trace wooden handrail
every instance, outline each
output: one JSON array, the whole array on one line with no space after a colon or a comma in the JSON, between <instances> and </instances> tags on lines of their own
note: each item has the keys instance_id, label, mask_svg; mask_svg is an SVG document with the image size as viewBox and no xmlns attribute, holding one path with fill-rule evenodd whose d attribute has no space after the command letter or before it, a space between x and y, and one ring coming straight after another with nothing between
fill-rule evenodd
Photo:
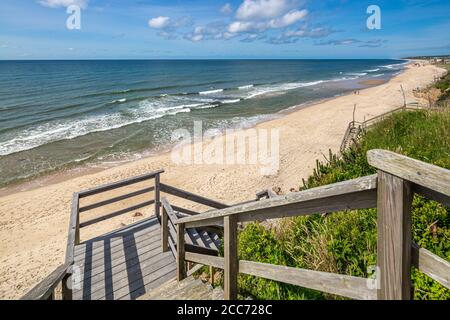
<instances>
[{"instance_id":1,"label":"wooden handrail","mask_svg":"<svg viewBox=\"0 0 450 320\"><path fill-rule=\"evenodd\" d=\"M372 208L376 206L376 175L372 175L364 177L315 188L299 192L250 203L233 206L219 210L212 210L202 214L190 217L179 219L178 223L185 223L187 227L196 227L220 223L224 216L239 215L238 222L251 221L258 221L270 219L302 215L307 215L315 213L339 211L344 210L368 208Z\"/></svg>"},{"instance_id":2,"label":"wooden handrail","mask_svg":"<svg viewBox=\"0 0 450 320\"><path fill-rule=\"evenodd\" d=\"M45 278L34 287L26 294L19 300L44 300L53 299L54 291L56 287L64 278L67 274L68 270L71 265L69 264L63 264L56 268L50 275Z\"/></svg>"},{"instance_id":3,"label":"wooden handrail","mask_svg":"<svg viewBox=\"0 0 450 320\"><path fill-rule=\"evenodd\" d=\"M164 172L164 170L158 170L153 172L139 176L134 177L116 182L111 183L90 189L79 192L79 197L82 198L90 196L101 193L119 188L130 185L138 183L143 181L152 179Z\"/></svg>"},{"instance_id":4,"label":"wooden handrail","mask_svg":"<svg viewBox=\"0 0 450 320\"><path fill-rule=\"evenodd\" d=\"M243 273L357 299L411 299L411 266L415 266L435 280L448 288L450 284L450 263L426 250L419 248L412 243L411 207L413 195L415 192L449 204L450 194L450 171L445 169L384 150L371 150L368 154L368 162L377 169L379 174L361 178L320 187L300 192L251 203L245 203L189 217L181 218L176 221L178 232L184 232L185 228L211 225L223 220L224 230L224 258L206 256L201 254L188 252L183 249L177 252L178 280L185 278L184 261L189 261L224 269L224 291L226 299L235 299L237 295L237 273ZM368 279L312 271L248 261L239 261L237 251L237 222L250 221L296 216L324 212L329 212L376 207L378 211L377 278L379 285L376 290L368 287ZM178 234L178 241L182 241Z\"/></svg>"},{"instance_id":5,"label":"wooden handrail","mask_svg":"<svg viewBox=\"0 0 450 320\"><path fill-rule=\"evenodd\" d=\"M160 184L161 192L167 193L184 199L185 199L214 208L221 209L229 207L229 205L213 200L192 193L172 186L162 183Z\"/></svg>"},{"instance_id":6,"label":"wooden handrail","mask_svg":"<svg viewBox=\"0 0 450 320\"><path fill-rule=\"evenodd\" d=\"M414 159L389 151L376 149L368 151L367 155L368 163L379 170L386 172L402 179L406 180L426 189L439 193L443 196L449 198L450 196L450 171L446 169Z\"/></svg>"}]
</instances>

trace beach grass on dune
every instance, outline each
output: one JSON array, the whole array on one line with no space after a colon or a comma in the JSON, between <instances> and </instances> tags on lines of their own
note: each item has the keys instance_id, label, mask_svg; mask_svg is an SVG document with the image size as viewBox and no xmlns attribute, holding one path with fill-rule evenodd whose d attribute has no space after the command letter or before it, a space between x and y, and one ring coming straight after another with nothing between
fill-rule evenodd
<instances>
[{"instance_id":1,"label":"beach grass on dune","mask_svg":"<svg viewBox=\"0 0 450 320\"><path fill-rule=\"evenodd\" d=\"M334 213L324 216L318 214L312 216L283 219L276 228L268 229L257 223L248 224L239 236L239 254L242 259L363 277L369 277L370 266L376 265L376 250L377 238L376 209ZM368 165L366 155L367 151L373 149L388 149L450 170L450 110L437 112L419 111L398 113L379 123L362 138L358 145L347 151L340 159L331 153L325 161L318 161L314 174L305 181L302 189L306 189L359 177L375 173L375 169ZM450 261L450 208L415 195L412 208L413 230L413 241L443 258ZM239 275L239 290L243 297L250 296L256 299L341 299L343 298L303 288L245 275ZM412 275L415 299L450 299L450 291L414 268Z\"/></svg>"}]
</instances>

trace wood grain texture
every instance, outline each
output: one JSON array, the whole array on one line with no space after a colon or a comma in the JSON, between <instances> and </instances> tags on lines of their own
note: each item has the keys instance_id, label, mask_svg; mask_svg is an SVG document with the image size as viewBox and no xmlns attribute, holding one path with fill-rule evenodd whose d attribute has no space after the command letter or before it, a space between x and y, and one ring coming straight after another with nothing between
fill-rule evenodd
<instances>
[{"instance_id":1,"label":"wood grain texture","mask_svg":"<svg viewBox=\"0 0 450 320\"><path fill-rule=\"evenodd\" d=\"M243 260L239 260L239 273L260 277L267 279L299 286L355 299L370 300L376 299L377 295L376 290L367 288L367 279L356 277L329 273L268 264ZM226 260L222 257L214 257L191 253L186 253L186 260L193 262L211 266L220 269L224 269Z\"/></svg>"},{"instance_id":2,"label":"wood grain texture","mask_svg":"<svg viewBox=\"0 0 450 320\"><path fill-rule=\"evenodd\" d=\"M66 250L66 256L65 263L70 264L73 262L75 245L77 245L80 241L80 235L79 210L79 197L78 193L74 193L72 197L71 214L70 212L69 226L67 243Z\"/></svg>"},{"instance_id":3,"label":"wood grain texture","mask_svg":"<svg viewBox=\"0 0 450 320\"><path fill-rule=\"evenodd\" d=\"M363 278L317 271L295 268L241 260L239 263L239 272L250 275L303 287L341 296L362 300L376 300L376 290L369 290L367 284L367 279Z\"/></svg>"},{"instance_id":4,"label":"wood grain texture","mask_svg":"<svg viewBox=\"0 0 450 320\"><path fill-rule=\"evenodd\" d=\"M415 267L428 276L447 288L450 289L450 262L442 258L423 248L419 248L417 244L413 243L412 248L412 262Z\"/></svg>"},{"instance_id":5,"label":"wood grain texture","mask_svg":"<svg viewBox=\"0 0 450 320\"><path fill-rule=\"evenodd\" d=\"M238 288L237 279L239 271L238 256L237 222L237 218L236 214L231 216L226 216L224 219L224 287L224 298L227 300L236 300L237 296Z\"/></svg>"},{"instance_id":6,"label":"wood grain texture","mask_svg":"<svg viewBox=\"0 0 450 320\"><path fill-rule=\"evenodd\" d=\"M369 164L378 169L418 185L438 192L450 198L450 170L445 169L434 165L417 160L385 150L370 150L367 154Z\"/></svg>"},{"instance_id":7,"label":"wood grain texture","mask_svg":"<svg viewBox=\"0 0 450 320\"><path fill-rule=\"evenodd\" d=\"M378 291L378 299L385 300L409 300L411 297L411 240L412 235L411 226L411 211L412 195L410 183L402 179L379 170L378 175L378 193L377 220L378 230L377 253L377 262L379 273L376 274L379 281L380 287Z\"/></svg>"},{"instance_id":8,"label":"wood grain texture","mask_svg":"<svg viewBox=\"0 0 450 320\"><path fill-rule=\"evenodd\" d=\"M161 228L160 226L161 232L161 243L162 251L166 253L169 249L168 240L169 242L169 236L168 217L167 212L164 206L163 206L162 210L161 219Z\"/></svg>"},{"instance_id":9,"label":"wood grain texture","mask_svg":"<svg viewBox=\"0 0 450 320\"><path fill-rule=\"evenodd\" d=\"M190 217L179 219L179 222L185 223L187 227L195 227L211 225L220 223L224 216L239 215L238 222L254 221L302 215L324 212L330 212L346 210L376 207L376 187L377 175L369 176L333 184L286 195L240 205L234 206L220 210L212 210L202 214Z\"/></svg>"},{"instance_id":10,"label":"wood grain texture","mask_svg":"<svg viewBox=\"0 0 450 320\"><path fill-rule=\"evenodd\" d=\"M176 243L177 253L176 259L177 271L177 280L180 281L186 278L187 274L186 275L185 256L185 225L181 223L180 223L176 225L177 230L177 239Z\"/></svg>"}]
</instances>

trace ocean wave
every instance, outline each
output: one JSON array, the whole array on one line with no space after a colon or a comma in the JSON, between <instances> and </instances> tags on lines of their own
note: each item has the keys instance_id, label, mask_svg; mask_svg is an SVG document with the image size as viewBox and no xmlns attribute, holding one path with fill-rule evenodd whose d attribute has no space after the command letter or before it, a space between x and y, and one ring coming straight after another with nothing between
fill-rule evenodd
<instances>
[{"instance_id":1,"label":"ocean wave","mask_svg":"<svg viewBox=\"0 0 450 320\"><path fill-rule=\"evenodd\" d=\"M119 99L111 101L109 104L113 104L122 103L126 102L128 100L125 98L121 99Z\"/></svg>"},{"instance_id":2,"label":"ocean wave","mask_svg":"<svg viewBox=\"0 0 450 320\"><path fill-rule=\"evenodd\" d=\"M318 81L306 82L298 82L279 84L275 85L263 86L258 87L248 95L245 99L251 99L256 97L265 95L277 92L283 92L304 87L307 87L317 85L325 82L328 80L316 80Z\"/></svg>"},{"instance_id":3,"label":"ocean wave","mask_svg":"<svg viewBox=\"0 0 450 320\"><path fill-rule=\"evenodd\" d=\"M365 71L367 72L371 72L369 73L380 71L380 68L375 68L377 69L371 69Z\"/></svg>"},{"instance_id":4,"label":"ocean wave","mask_svg":"<svg viewBox=\"0 0 450 320\"><path fill-rule=\"evenodd\" d=\"M359 73L355 72L353 73L346 73L346 75L354 76L361 77L359 76L364 76L368 74L367 72L361 72Z\"/></svg>"},{"instance_id":5,"label":"ocean wave","mask_svg":"<svg viewBox=\"0 0 450 320\"><path fill-rule=\"evenodd\" d=\"M247 90L253 88L254 86L252 83L251 85L247 85L241 86L238 87L238 90Z\"/></svg>"},{"instance_id":6,"label":"ocean wave","mask_svg":"<svg viewBox=\"0 0 450 320\"><path fill-rule=\"evenodd\" d=\"M144 101L139 104L138 108L134 109L128 109L108 114L87 116L76 119L67 119L63 121L53 121L28 128L20 131L12 131L2 136L2 141L0 141L0 156L3 156L35 148L47 144L63 140L69 140L89 134L117 129L126 126L160 118L169 115L174 115L180 113L192 112L189 105L181 105L165 107L158 101Z\"/></svg>"},{"instance_id":7,"label":"ocean wave","mask_svg":"<svg viewBox=\"0 0 450 320\"><path fill-rule=\"evenodd\" d=\"M213 90L203 91L199 92L199 95L208 95L216 93L219 93L224 91L224 89L215 89Z\"/></svg>"}]
</instances>

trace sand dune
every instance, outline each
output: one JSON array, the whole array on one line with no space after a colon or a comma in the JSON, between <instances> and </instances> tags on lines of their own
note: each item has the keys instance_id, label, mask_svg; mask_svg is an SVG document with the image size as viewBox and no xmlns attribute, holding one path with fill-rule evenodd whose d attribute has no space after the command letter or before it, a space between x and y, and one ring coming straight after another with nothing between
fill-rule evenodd
<instances>
[{"instance_id":1,"label":"sand dune","mask_svg":"<svg viewBox=\"0 0 450 320\"><path fill-rule=\"evenodd\" d=\"M430 84L436 75L440 75L445 71L434 66L429 65L422 67L408 66L405 72L392 79L387 83L360 91L359 95L351 94L295 110L278 119L258 124L255 129L278 129L280 136L280 166L275 175L263 176L258 165L195 165L178 165L173 163L169 153L154 156L101 171L72 178L68 180L27 191L7 195L0 198L0 299L17 299L60 264L64 258L71 197L72 192L137 175L162 168L166 171L161 178L164 182L229 204L254 198L256 192L266 188L276 186L281 188L282 192L288 192L292 188L297 189L301 184L301 179L310 175L317 159L323 159L323 154L327 154L329 149L337 152L349 121L352 119L353 105L357 104L356 119L361 121L403 105L403 96L399 85L405 89L408 103L416 101L412 93L413 89ZM127 223L138 219L130 213L101 224L82 232L82 239L119 227L122 223ZM152 208L140 211L146 216L152 214ZM204 146L208 145L209 141L205 141Z\"/></svg>"}]
</instances>

